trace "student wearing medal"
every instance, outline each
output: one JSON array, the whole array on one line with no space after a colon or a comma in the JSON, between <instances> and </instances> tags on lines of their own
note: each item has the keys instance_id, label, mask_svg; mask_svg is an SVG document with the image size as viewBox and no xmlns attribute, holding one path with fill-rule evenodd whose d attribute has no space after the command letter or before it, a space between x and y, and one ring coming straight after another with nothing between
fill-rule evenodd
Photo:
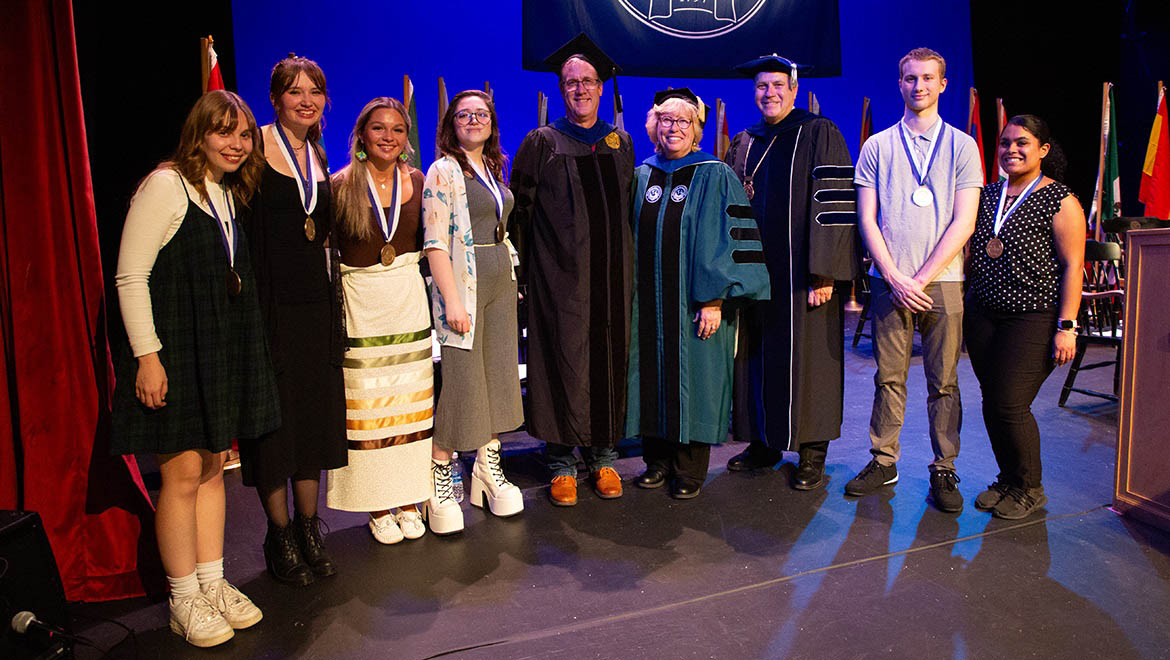
<instances>
[{"instance_id":1,"label":"student wearing medal","mask_svg":"<svg viewBox=\"0 0 1170 660\"><path fill-rule=\"evenodd\" d=\"M401 101L381 96L365 104L350 135L350 163L333 176L337 225L334 233L340 252L346 346L343 368L347 390L348 466L328 472L327 505L333 509L370 512L369 528L377 541L388 545L422 536L426 530L416 505L431 496L431 442L433 419L433 378L430 311L419 265L422 254L421 209L423 174L407 164L410 155L408 114Z\"/></svg>"},{"instance_id":2,"label":"student wearing medal","mask_svg":"<svg viewBox=\"0 0 1170 660\"><path fill-rule=\"evenodd\" d=\"M113 454L155 453L162 477L155 522L160 555L170 589L170 628L195 646L208 647L229 640L234 632L259 622L263 613L224 578L223 550L225 513L223 462L234 438L255 438L281 425L276 386L263 332L247 239L241 230L241 217L249 213L264 161L255 146L257 130L251 111L236 94L215 90L202 96L187 116L175 154L144 179L131 202L122 235L115 280L129 344L118 354L111 434Z\"/></svg>"},{"instance_id":3,"label":"student wearing medal","mask_svg":"<svg viewBox=\"0 0 1170 660\"><path fill-rule=\"evenodd\" d=\"M983 176L977 146L971 137L944 122L938 114L938 98L946 89L945 60L934 50L918 47L899 61L899 86L906 107L899 123L868 138L861 151L854 175L861 234L872 259L870 308L876 369L874 401L870 420L871 460L845 488L847 495L864 496L896 483L899 442L907 398L906 384L916 324L922 338L923 364L928 387L927 408L933 457L930 467L931 500L942 512L960 512L963 503L955 470L962 413L957 372L962 336L962 264L959 254L973 231Z\"/></svg>"},{"instance_id":4,"label":"student wearing medal","mask_svg":"<svg viewBox=\"0 0 1170 660\"><path fill-rule=\"evenodd\" d=\"M975 507L1007 520L1023 519L1043 507L1047 501L1041 482L1040 433L1029 407L1044 381L1056 366L1067 362L1075 355L1077 315L1081 296L1086 225L1083 209L1069 188L1059 181L1063 173L1063 158L1044 121L1030 114L1011 117L1000 135L996 159L1008 178L983 188L975 231L971 240L964 332L973 370L981 384L983 417L1000 472L993 483L975 498Z\"/></svg>"},{"instance_id":5,"label":"student wearing medal","mask_svg":"<svg viewBox=\"0 0 1170 660\"><path fill-rule=\"evenodd\" d=\"M517 286L512 247L503 226L513 207L513 195L502 181L506 160L500 148L497 116L490 96L475 89L456 94L441 121L435 138L443 156L428 168L422 199L425 249L433 280L432 299L434 326L441 349L442 388L437 405L432 456L433 491L423 510L432 533L451 534L464 529L463 513L453 494L452 452L477 452L470 480L470 501L473 506L485 506L496 516L510 516L523 511L522 492L504 476L498 434L519 428L523 419L518 371Z\"/></svg>"},{"instance_id":6,"label":"student wearing medal","mask_svg":"<svg viewBox=\"0 0 1170 660\"><path fill-rule=\"evenodd\" d=\"M345 404L341 362L344 341L341 325L340 299L330 275L326 252L333 221L332 198L324 150L320 147L322 113L327 102L326 79L314 61L292 55L278 62L271 73L270 97L276 120L261 130L264 167L254 215L248 228L261 303L280 392L283 424L278 430L259 439L240 443L243 483L256 489L269 522L263 548L267 567L272 577L286 584L305 585L337 571L325 548L316 513L321 471L346 465ZM290 480L295 514L290 520L288 498Z\"/></svg>"}]
</instances>

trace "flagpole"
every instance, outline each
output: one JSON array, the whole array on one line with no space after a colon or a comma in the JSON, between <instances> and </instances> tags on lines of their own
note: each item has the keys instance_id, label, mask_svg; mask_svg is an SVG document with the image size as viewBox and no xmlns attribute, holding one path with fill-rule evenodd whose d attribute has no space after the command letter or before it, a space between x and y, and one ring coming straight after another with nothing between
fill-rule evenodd
<instances>
[{"instance_id":1,"label":"flagpole","mask_svg":"<svg viewBox=\"0 0 1170 660\"><path fill-rule=\"evenodd\" d=\"M204 38L200 38L201 83L201 92L206 93L208 88L209 74L210 76L209 65L209 50L213 42L211 34Z\"/></svg>"},{"instance_id":2,"label":"flagpole","mask_svg":"<svg viewBox=\"0 0 1170 660\"><path fill-rule=\"evenodd\" d=\"M1098 174L1094 196L1093 206L1095 210L1094 229L1094 239L1100 241L1102 237L1101 225L1103 215L1101 205L1103 201L1103 193L1105 154L1108 139L1107 126L1109 110L1109 95L1110 83L1106 82L1103 85L1102 110L1100 125L1100 132L1098 162Z\"/></svg>"}]
</instances>

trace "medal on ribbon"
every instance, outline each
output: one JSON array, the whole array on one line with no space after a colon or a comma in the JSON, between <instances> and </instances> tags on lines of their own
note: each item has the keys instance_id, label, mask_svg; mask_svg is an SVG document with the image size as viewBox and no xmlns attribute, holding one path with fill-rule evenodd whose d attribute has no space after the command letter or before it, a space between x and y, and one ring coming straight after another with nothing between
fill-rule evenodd
<instances>
[{"instance_id":1,"label":"medal on ribbon","mask_svg":"<svg viewBox=\"0 0 1170 660\"><path fill-rule=\"evenodd\" d=\"M315 223L311 215L317 203L317 182L312 169L313 160L311 150L307 147L308 143L306 140L306 162L304 175L302 174L299 164L293 155L292 147L284 131L279 122L274 122L274 128L280 139L277 144L289 168L295 175L299 184L298 191L306 216L304 224L304 232L307 239L311 242L316 240L317 234Z\"/></svg>"},{"instance_id":2,"label":"medal on ribbon","mask_svg":"<svg viewBox=\"0 0 1170 660\"><path fill-rule=\"evenodd\" d=\"M993 235L986 245L986 251L989 257L996 259L1003 254L1005 247L1003 242L998 236L1006 221L1034 190L1043 177L1042 173L1031 181L1011 205L1005 208L1006 194L1009 183L1005 180L1002 184L996 208L994 225L992 231Z\"/></svg>"},{"instance_id":3,"label":"medal on ribbon","mask_svg":"<svg viewBox=\"0 0 1170 660\"><path fill-rule=\"evenodd\" d=\"M238 273L234 268L234 259L238 246L239 240L235 225L234 214L228 192L224 189L224 201L228 217L227 223L223 222L220 218L214 204L208 198L208 205L216 222L228 260L228 270L226 276L226 285L227 293L231 296L238 296L242 290L242 281Z\"/></svg>"},{"instance_id":4,"label":"medal on ribbon","mask_svg":"<svg viewBox=\"0 0 1170 660\"><path fill-rule=\"evenodd\" d=\"M385 242L380 251L380 261L383 266L390 266L396 258L396 252L391 244L391 240L395 232L400 219L399 193L401 185L401 171L397 166L393 166L394 172L394 178L391 197L391 217L388 218L378 199L374 180L367 164L366 173L369 201L377 217Z\"/></svg>"},{"instance_id":5,"label":"medal on ribbon","mask_svg":"<svg viewBox=\"0 0 1170 660\"><path fill-rule=\"evenodd\" d=\"M911 195L911 200L914 205L924 207L931 205L934 200L934 194L927 185L928 173L938 153L937 145L941 140L946 127L944 123L939 117L933 130L934 134L927 152L920 163L917 154L911 150L906 135L906 128L903 122L899 122L899 134L917 184L916 188Z\"/></svg>"}]
</instances>

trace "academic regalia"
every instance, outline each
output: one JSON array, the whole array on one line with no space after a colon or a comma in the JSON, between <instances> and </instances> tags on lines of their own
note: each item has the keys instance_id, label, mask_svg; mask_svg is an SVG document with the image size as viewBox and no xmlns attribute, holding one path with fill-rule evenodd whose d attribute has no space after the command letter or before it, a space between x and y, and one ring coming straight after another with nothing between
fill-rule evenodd
<instances>
[{"instance_id":1,"label":"academic regalia","mask_svg":"<svg viewBox=\"0 0 1170 660\"><path fill-rule=\"evenodd\" d=\"M629 337L629 313L632 289L633 249L629 218L634 159L631 136L600 120L586 130L563 118L527 134L513 160L511 186L515 199L510 232L520 256L520 280L527 285L528 324L527 389L529 400L527 432L546 442L574 446L613 447L623 436L626 407L626 371Z\"/></svg>"},{"instance_id":2,"label":"academic regalia","mask_svg":"<svg viewBox=\"0 0 1170 660\"><path fill-rule=\"evenodd\" d=\"M720 443L727 439L735 336L734 299L760 300L769 298L769 283L758 231L740 182L730 168L708 153L699 152L671 161L655 154L637 169L634 203L636 265L629 375L629 406L626 431L629 436L646 436L681 443ZM725 300L720 328L707 340L698 339L693 319L701 303L719 299Z\"/></svg>"},{"instance_id":3,"label":"academic regalia","mask_svg":"<svg viewBox=\"0 0 1170 660\"><path fill-rule=\"evenodd\" d=\"M843 294L838 290L831 301L813 309L807 303L810 282L815 276L847 283L861 274L852 161L844 139L832 121L795 108L775 126L762 121L735 136L725 159L742 181L760 163L752 179L754 194L750 204L759 226L772 286L772 299L745 310L739 350L748 352L750 386L746 392L736 391L736 406L750 411L750 432L773 449L795 451L803 444L831 441L841 434L843 388Z\"/></svg>"}]
</instances>

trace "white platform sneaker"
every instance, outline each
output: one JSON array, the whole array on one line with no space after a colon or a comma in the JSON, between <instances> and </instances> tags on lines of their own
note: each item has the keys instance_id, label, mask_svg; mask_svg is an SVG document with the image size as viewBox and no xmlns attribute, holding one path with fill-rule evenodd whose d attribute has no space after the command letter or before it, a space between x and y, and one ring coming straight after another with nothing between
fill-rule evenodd
<instances>
[{"instance_id":1,"label":"white platform sneaker","mask_svg":"<svg viewBox=\"0 0 1170 660\"><path fill-rule=\"evenodd\" d=\"M422 504L422 516L433 533L437 535L447 535L461 532L464 528L464 519L462 510L454 495L454 487L452 477L452 467L449 460L441 463L432 459L433 496Z\"/></svg>"},{"instance_id":2,"label":"white platform sneaker","mask_svg":"<svg viewBox=\"0 0 1170 660\"><path fill-rule=\"evenodd\" d=\"M520 513L523 509L523 497L519 488L507 480L502 469L500 453L501 449L499 440L493 440L478 450L471 476L470 502L473 506L483 507L485 499L490 512L499 517L507 517Z\"/></svg>"}]
</instances>

